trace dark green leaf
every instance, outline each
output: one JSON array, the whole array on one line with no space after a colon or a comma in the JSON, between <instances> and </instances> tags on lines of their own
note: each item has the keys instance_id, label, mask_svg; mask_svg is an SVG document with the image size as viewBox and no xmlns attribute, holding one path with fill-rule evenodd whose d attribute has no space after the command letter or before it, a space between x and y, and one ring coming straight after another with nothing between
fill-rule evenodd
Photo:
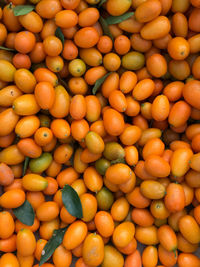
<instances>
[{"instance_id":1,"label":"dark green leaf","mask_svg":"<svg viewBox=\"0 0 200 267\"><path fill-rule=\"evenodd\" d=\"M13 209L13 212L20 222L29 226L33 225L35 216L34 211L30 203L26 200L25 201L20 207Z\"/></svg>"},{"instance_id":2,"label":"dark green leaf","mask_svg":"<svg viewBox=\"0 0 200 267\"><path fill-rule=\"evenodd\" d=\"M23 169L23 177L26 173L26 171L28 167L30 158L28 157L26 157L24 162Z\"/></svg>"},{"instance_id":3,"label":"dark green leaf","mask_svg":"<svg viewBox=\"0 0 200 267\"><path fill-rule=\"evenodd\" d=\"M42 255L40 260L39 265L40 266L46 262L52 255L57 247L62 243L64 235L68 227L67 225L67 227L56 230L53 231L53 234L49 241L47 243L42 251Z\"/></svg>"},{"instance_id":4,"label":"dark green leaf","mask_svg":"<svg viewBox=\"0 0 200 267\"><path fill-rule=\"evenodd\" d=\"M9 48L1 46L0 45L0 49L8 51L16 51L13 49Z\"/></svg>"},{"instance_id":5,"label":"dark green leaf","mask_svg":"<svg viewBox=\"0 0 200 267\"><path fill-rule=\"evenodd\" d=\"M62 190L62 200L64 205L67 210L71 215L76 217L78 218L82 218L83 216L82 207L80 199L76 191L70 186L66 184Z\"/></svg>"},{"instance_id":6,"label":"dark green leaf","mask_svg":"<svg viewBox=\"0 0 200 267\"><path fill-rule=\"evenodd\" d=\"M55 32L55 36L59 38L64 46L64 36L62 32L60 27L57 27L56 31Z\"/></svg>"},{"instance_id":7,"label":"dark green leaf","mask_svg":"<svg viewBox=\"0 0 200 267\"><path fill-rule=\"evenodd\" d=\"M105 19L108 25L116 24L120 23L125 20L126 20L132 16L133 16L134 12L128 12L120 16L110 16Z\"/></svg>"},{"instance_id":8,"label":"dark green leaf","mask_svg":"<svg viewBox=\"0 0 200 267\"><path fill-rule=\"evenodd\" d=\"M96 81L94 87L92 89L92 93L95 95L98 90L105 80L112 72L110 72L108 73L101 78Z\"/></svg>"},{"instance_id":9,"label":"dark green leaf","mask_svg":"<svg viewBox=\"0 0 200 267\"><path fill-rule=\"evenodd\" d=\"M101 0L98 5L98 7L100 7L106 2L108 1L106 0Z\"/></svg>"},{"instance_id":10,"label":"dark green leaf","mask_svg":"<svg viewBox=\"0 0 200 267\"><path fill-rule=\"evenodd\" d=\"M34 10L35 6L31 5L16 5L18 6L14 7L13 12L14 10L14 15L16 16L25 15L29 13L33 10Z\"/></svg>"},{"instance_id":11,"label":"dark green leaf","mask_svg":"<svg viewBox=\"0 0 200 267\"><path fill-rule=\"evenodd\" d=\"M104 34L108 36L113 40L114 40L112 35L108 26L108 24L104 18L100 16L99 21L103 29Z\"/></svg>"},{"instance_id":12,"label":"dark green leaf","mask_svg":"<svg viewBox=\"0 0 200 267\"><path fill-rule=\"evenodd\" d=\"M125 165L125 159L124 158L121 158L114 160L109 163L112 165L119 163L124 163Z\"/></svg>"}]
</instances>

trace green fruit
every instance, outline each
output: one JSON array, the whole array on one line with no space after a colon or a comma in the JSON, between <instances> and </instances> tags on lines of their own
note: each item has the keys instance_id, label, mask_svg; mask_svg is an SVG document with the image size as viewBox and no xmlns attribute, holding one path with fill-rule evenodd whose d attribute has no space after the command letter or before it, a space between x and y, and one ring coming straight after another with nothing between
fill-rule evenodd
<instances>
[{"instance_id":1,"label":"green fruit","mask_svg":"<svg viewBox=\"0 0 200 267\"><path fill-rule=\"evenodd\" d=\"M144 66L145 62L145 58L143 54L139 52L133 51L128 53L122 57L122 65L125 69L132 70L138 70L142 68Z\"/></svg>"},{"instance_id":2,"label":"green fruit","mask_svg":"<svg viewBox=\"0 0 200 267\"><path fill-rule=\"evenodd\" d=\"M29 163L29 167L31 171L31 172L36 173L41 173L47 169L51 163L53 159L51 154L46 152L44 153L39 157L35 159L31 159Z\"/></svg>"},{"instance_id":3,"label":"green fruit","mask_svg":"<svg viewBox=\"0 0 200 267\"><path fill-rule=\"evenodd\" d=\"M95 167L96 169L99 174L104 175L107 169L110 165L110 161L106 160L108 159L102 158L100 159L95 162Z\"/></svg>"},{"instance_id":4,"label":"green fruit","mask_svg":"<svg viewBox=\"0 0 200 267\"><path fill-rule=\"evenodd\" d=\"M108 160L114 160L122 158L124 158L125 154L125 152L123 148L119 143L115 142L109 142L105 144L105 148L103 153L104 157Z\"/></svg>"},{"instance_id":5,"label":"green fruit","mask_svg":"<svg viewBox=\"0 0 200 267\"><path fill-rule=\"evenodd\" d=\"M112 192L110 191L105 187L103 187L96 195L96 197L98 205L99 210L104 210L106 211L110 209L114 201L114 197Z\"/></svg>"}]
</instances>

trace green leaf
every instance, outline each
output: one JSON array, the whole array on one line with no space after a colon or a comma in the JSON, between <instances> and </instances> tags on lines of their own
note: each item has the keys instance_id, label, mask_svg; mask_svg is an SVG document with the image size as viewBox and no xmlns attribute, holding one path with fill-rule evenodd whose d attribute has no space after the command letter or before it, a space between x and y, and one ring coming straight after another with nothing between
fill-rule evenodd
<instances>
[{"instance_id":1,"label":"green leaf","mask_svg":"<svg viewBox=\"0 0 200 267\"><path fill-rule=\"evenodd\" d=\"M67 210L71 215L76 217L78 218L82 218L83 216L82 207L80 199L76 191L70 186L66 184L62 190L62 200L64 205Z\"/></svg>"},{"instance_id":2,"label":"green leaf","mask_svg":"<svg viewBox=\"0 0 200 267\"><path fill-rule=\"evenodd\" d=\"M64 46L64 36L62 32L60 27L57 27L56 31L55 32L55 36L59 38Z\"/></svg>"},{"instance_id":3,"label":"green leaf","mask_svg":"<svg viewBox=\"0 0 200 267\"><path fill-rule=\"evenodd\" d=\"M101 0L98 5L98 7L100 7L105 3L108 1L106 0Z\"/></svg>"},{"instance_id":4,"label":"green leaf","mask_svg":"<svg viewBox=\"0 0 200 267\"><path fill-rule=\"evenodd\" d=\"M53 231L53 234L49 241L47 243L42 251L42 255L40 260L39 265L40 266L46 262L52 255L57 247L62 243L64 235L68 227L67 225L67 227L56 230Z\"/></svg>"},{"instance_id":5,"label":"green leaf","mask_svg":"<svg viewBox=\"0 0 200 267\"><path fill-rule=\"evenodd\" d=\"M29 226L33 225L35 216L34 211L31 205L28 201L29 200L25 200L25 201L20 207L13 209L13 212L20 222Z\"/></svg>"},{"instance_id":6,"label":"green leaf","mask_svg":"<svg viewBox=\"0 0 200 267\"><path fill-rule=\"evenodd\" d=\"M0 49L8 51L16 51L13 49L9 48L1 46L0 45Z\"/></svg>"},{"instance_id":7,"label":"green leaf","mask_svg":"<svg viewBox=\"0 0 200 267\"><path fill-rule=\"evenodd\" d=\"M35 6L31 5L16 5L18 6L14 7L13 11L15 16L25 15L29 13L33 10L34 10Z\"/></svg>"},{"instance_id":8,"label":"green leaf","mask_svg":"<svg viewBox=\"0 0 200 267\"><path fill-rule=\"evenodd\" d=\"M108 25L116 24L120 23L125 20L126 20L132 16L133 16L134 12L128 12L120 16L110 16L105 19Z\"/></svg>"},{"instance_id":9,"label":"green leaf","mask_svg":"<svg viewBox=\"0 0 200 267\"><path fill-rule=\"evenodd\" d=\"M106 79L112 72L110 72L108 73L96 81L94 87L92 89L92 93L95 95L98 90L103 83Z\"/></svg>"},{"instance_id":10,"label":"green leaf","mask_svg":"<svg viewBox=\"0 0 200 267\"><path fill-rule=\"evenodd\" d=\"M103 29L104 34L108 36L112 39L112 42L114 40L109 28L108 25L107 21L102 17L100 15L99 21Z\"/></svg>"},{"instance_id":11,"label":"green leaf","mask_svg":"<svg viewBox=\"0 0 200 267\"><path fill-rule=\"evenodd\" d=\"M26 157L24 162L23 169L23 175L22 173L23 177L26 173L26 171L28 167L30 158L28 157Z\"/></svg>"}]
</instances>

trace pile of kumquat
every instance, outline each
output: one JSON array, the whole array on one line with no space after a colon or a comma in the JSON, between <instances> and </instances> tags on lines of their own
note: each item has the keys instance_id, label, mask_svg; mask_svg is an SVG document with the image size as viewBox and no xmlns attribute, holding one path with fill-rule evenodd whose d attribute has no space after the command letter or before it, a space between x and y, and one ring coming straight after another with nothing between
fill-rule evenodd
<instances>
[{"instance_id":1,"label":"pile of kumquat","mask_svg":"<svg viewBox=\"0 0 200 267\"><path fill-rule=\"evenodd\" d=\"M0 267L135 267L200 267L200 0L1 0L0 9Z\"/></svg>"}]
</instances>

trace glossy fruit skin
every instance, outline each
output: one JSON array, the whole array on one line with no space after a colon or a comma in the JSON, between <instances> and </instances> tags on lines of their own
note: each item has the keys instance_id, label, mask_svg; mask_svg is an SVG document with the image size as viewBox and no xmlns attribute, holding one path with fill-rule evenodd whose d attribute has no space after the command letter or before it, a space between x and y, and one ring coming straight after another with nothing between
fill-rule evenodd
<instances>
[{"instance_id":1,"label":"glossy fruit skin","mask_svg":"<svg viewBox=\"0 0 200 267\"><path fill-rule=\"evenodd\" d=\"M0 263L2 267L5 267L10 265L12 267L18 267L20 266L16 256L12 253L5 253L5 254L1 256L0 261Z\"/></svg>"},{"instance_id":2,"label":"glossy fruit skin","mask_svg":"<svg viewBox=\"0 0 200 267\"><path fill-rule=\"evenodd\" d=\"M144 267L146 266L147 267L147 266L151 267L155 266L156 263L157 265L158 259L158 253L156 248L152 246L147 246L144 250L142 254L142 262Z\"/></svg>"},{"instance_id":3,"label":"glossy fruit skin","mask_svg":"<svg viewBox=\"0 0 200 267\"><path fill-rule=\"evenodd\" d=\"M84 182L88 189L89 189L93 192L97 192L102 189L103 184L103 180L101 176L97 172L94 168L94 167L90 166L92 167L88 167L85 171L83 176Z\"/></svg>"},{"instance_id":4,"label":"glossy fruit skin","mask_svg":"<svg viewBox=\"0 0 200 267\"><path fill-rule=\"evenodd\" d=\"M137 7L135 15L137 20L138 21L142 23L150 21L155 18L160 14L161 10L161 4L159 2L152 0L150 2L145 4L145 3L142 4L138 7Z\"/></svg>"},{"instance_id":5,"label":"glossy fruit skin","mask_svg":"<svg viewBox=\"0 0 200 267\"><path fill-rule=\"evenodd\" d=\"M7 86L2 89L1 88L0 95L0 102L1 106L3 106L7 107L11 106L14 100L15 99L23 93L16 87L18 86L11 85L9 86Z\"/></svg>"},{"instance_id":6,"label":"glossy fruit skin","mask_svg":"<svg viewBox=\"0 0 200 267\"><path fill-rule=\"evenodd\" d=\"M199 226L193 217L189 215L186 215L179 219L179 225L180 231L187 241L188 241L193 244L195 244L199 243L199 236L200 230ZM188 228L185 228L186 227Z\"/></svg>"},{"instance_id":7,"label":"glossy fruit skin","mask_svg":"<svg viewBox=\"0 0 200 267\"><path fill-rule=\"evenodd\" d=\"M62 85L58 85L55 89L55 100L53 106L49 109L51 115L57 118L62 118L68 115L69 111L69 95L65 89Z\"/></svg>"},{"instance_id":8,"label":"glossy fruit skin","mask_svg":"<svg viewBox=\"0 0 200 267\"><path fill-rule=\"evenodd\" d=\"M98 231L103 237L107 237L111 236L114 230L114 222L111 215L107 212L103 211L99 211L95 216L95 218L94 220ZM104 228L102 222L106 223L107 227L107 229Z\"/></svg>"},{"instance_id":9,"label":"glossy fruit skin","mask_svg":"<svg viewBox=\"0 0 200 267\"><path fill-rule=\"evenodd\" d=\"M185 174L189 169L189 162L193 154L192 150L191 149L183 148L182 149L180 148L173 152L173 154L170 162L171 168L171 173L177 177L179 177L185 175ZM180 167L180 164L182 165L184 166Z\"/></svg>"},{"instance_id":10,"label":"glossy fruit skin","mask_svg":"<svg viewBox=\"0 0 200 267\"><path fill-rule=\"evenodd\" d=\"M116 163L118 164L111 165L106 171L105 175L107 179L111 182L115 184L121 184L127 182L130 178L132 174L132 172L130 168L126 165L122 163ZM117 174L119 175L117 178Z\"/></svg>"},{"instance_id":11,"label":"glossy fruit skin","mask_svg":"<svg viewBox=\"0 0 200 267\"><path fill-rule=\"evenodd\" d=\"M200 262L198 257L192 254L186 253L181 253L178 258L178 263L180 267L185 266L189 266L191 264L196 267L197 265L198 267Z\"/></svg>"},{"instance_id":12,"label":"glossy fruit skin","mask_svg":"<svg viewBox=\"0 0 200 267\"><path fill-rule=\"evenodd\" d=\"M145 25L142 29L141 31L141 35L144 39L151 40L157 39L162 37L166 35L170 30L170 24L168 18L164 16L158 16L158 17L151 21L146 24ZM162 27L158 27L161 26L162 24Z\"/></svg>"},{"instance_id":13,"label":"glossy fruit skin","mask_svg":"<svg viewBox=\"0 0 200 267\"><path fill-rule=\"evenodd\" d=\"M174 266L172 265L176 264L178 255L177 252L178 251L170 252L168 251L161 246L163 245L159 245L158 249L158 253L159 259L161 263L169 266Z\"/></svg>"},{"instance_id":14,"label":"glossy fruit skin","mask_svg":"<svg viewBox=\"0 0 200 267\"><path fill-rule=\"evenodd\" d=\"M123 197L119 197L113 204L111 208L111 211L110 212L114 221L118 221L120 222L124 220L127 216L129 211L129 206L130 208L128 201Z\"/></svg>"},{"instance_id":15,"label":"glossy fruit skin","mask_svg":"<svg viewBox=\"0 0 200 267\"><path fill-rule=\"evenodd\" d=\"M141 53L134 51L128 53L122 57L122 65L125 69L130 70L136 70L140 69L144 66L145 60L145 59L142 53Z\"/></svg>"},{"instance_id":16,"label":"glossy fruit skin","mask_svg":"<svg viewBox=\"0 0 200 267\"><path fill-rule=\"evenodd\" d=\"M96 29L95 29L91 27L84 27L75 33L74 40L77 46L81 47L82 48L89 48L93 47L97 43L99 39L99 35ZM88 41L89 40L91 41Z\"/></svg>"},{"instance_id":17,"label":"glossy fruit skin","mask_svg":"<svg viewBox=\"0 0 200 267\"><path fill-rule=\"evenodd\" d=\"M180 232L177 236L178 245L178 249L182 252L187 253L191 253L196 251L198 247L198 245L197 244L193 244L189 242L185 239L181 233Z\"/></svg>"},{"instance_id":18,"label":"glossy fruit skin","mask_svg":"<svg viewBox=\"0 0 200 267\"><path fill-rule=\"evenodd\" d=\"M123 147L118 143L116 142L108 142L105 144L105 148L103 154L106 159L112 161L110 160L115 160L119 158L123 158L125 154L124 151Z\"/></svg>"},{"instance_id":19,"label":"glossy fruit skin","mask_svg":"<svg viewBox=\"0 0 200 267\"><path fill-rule=\"evenodd\" d=\"M39 82L35 88L35 92L34 92L36 99L37 102L42 109L50 109L53 105L55 98L55 94L53 86L50 83L46 82L41 82L40 84ZM45 102L44 100L45 98Z\"/></svg>"},{"instance_id":20,"label":"glossy fruit skin","mask_svg":"<svg viewBox=\"0 0 200 267\"><path fill-rule=\"evenodd\" d=\"M40 121L37 117L33 115L34 116L28 116L24 117L18 121L17 126L16 124L15 130L16 134L23 138L29 137L34 134L37 129L38 129L40 125Z\"/></svg>"},{"instance_id":21,"label":"glossy fruit skin","mask_svg":"<svg viewBox=\"0 0 200 267\"><path fill-rule=\"evenodd\" d=\"M170 111L168 120L171 125L175 127L177 127L181 126L186 122L189 117L191 113L191 109L189 105L186 102L182 101L177 101L173 106Z\"/></svg>"},{"instance_id":22,"label":"glossy fruit skin","mask_svg":"<svg viewBox=\"0 0 200 267\"><path fill-rule=\"evenodd\" d=\"M18 232L17 237L16 244L17 242L17 249L19 253L23 256L28 256L32 255L35 250L36 246L36 240L34 235L30 230L26 229L23 229Z\"/></svg>"},{"instance_id":23,"label":"glossy fruit skin","mask_svg":"<svg viewBox=\"0 0 200 267\"><path fill-rule=\"evenodd\" d=\"M14 232L15 227L13 218L9 212L4 211L0 213L0 223L1 227L0 236L2 239L6 239L10 237L11 237Z\"/></svg>"},{"instance_id":24,"label":"glossy fruit skin","mask_svg":"<svg viewBox=\"0 0 200 267\"><path fill-rule=\"evenodd\" d=\"M167 188L166 193L166 197L165 195L164 201L165 205L169 211L174 212L181 211L185 206L185 198L184 191L181 185L173 183L171 183ZM175 204L176 202L176 206Z\"/></svg>"},{"instance_id":25,"label":"glossy fruit skin","mask_svg":"<svg viewBox=\"0 0 200 267\"><path fill-rule=\"evenodd\" d=\"M129 222L124 222L120 224L115 228L113 235L113 241L116 246L120 247L124 247L128 245L134 236L135 232L135 227L133 223Z\"/></svg>"},{"instance_id":26,"label":"glossy fruit skin","mask_svg":"<svg viewBox=\"0 0 200 267\"><path fill-rule=\"evenodd\" d=\"M14 79L14 74L16 70L14 66L9 62L5 60L1 59L0 62L0 69L1 73L0 78L2 81L8 82L12 82Z\"/></svg>"},{"instance_id":27,"label":"glossy fruit skin","mask_svg":"<svg viewBox=\"0 0 200 267\"><path fill-rule=\"evenodd\" d=\"M52 155L49 153L46 152L41 155L41 156L36 159L31 159L29 163L30 170L34 173L41 173L48 168L52 161Z\"/></svg>"},{"instance_id":28,"label":"glossy fruit skin","mask_svg":"<svg viewBox=\"0 0 200 267\"><path fill-rule=\"evenodd\" d=\"M134 208L131 214L132 219L134 223L136 223L141 226L145 227L153 225L154 221L154 219L150 212L146 209L144 209Z\"/></svg>"},{"instance_id":29,"label":"glossy fruit skin","mask_svg":"<svg viewBox=\"0 0 200 267\"><path fill-rule=\"evenodd\" d=\"M0 201L0 205L5 208L9 209L12 208L16 208L20 206L24 203L25 199L25 194L23 190L19 189L13 189L6 192L2 195L1 194Z\"/></svg>"},{"instance_id":30,"label":"glossy fruit skin","mask_svg":"<svg viewBox=\"0 0 200 267\"><path fill-rule=\"evenodd\" d=\"M112 192L109 191L106 187L102 187L100 191L96 194L96 196L98 207L101 210L105 210L105 211L109 210L112 205L114 200L114 196L113 196Z\"/></svg>"},{"instance_id":31,"label":"glossy fruit skin","mask_svg":"<svg viewBox=\"0 0 200 267\"><path fill-rule=\"evenodd\" d=\"M29 174L25 175L22 179L22 183L24 188L27 190L35 192L45 190L45 189L48 185L48 183L47 179L37 174Z\"/></svg>"},{"instance_id":32,"label":"glossy fruit skin","mask_svg":"<svg viewBox=\"0 0 200 267\"><path fill-rule=\"evenodd\" d=\"M170 165L163 159L159 156L155 155L149 155L145 161L145 167L147 171L148 172L152 175L156 177L167 177L169 175L170 171Z\"/></svg>"},{"instance_id":33,"label":"glossy fruit skin","mask_svg":"<svg viewBox=\"0 0 200 267\"><path fill-rule=\"evenodd\" d=\"M35 12L33 11L25 15L20 16L19 19L20 22L24 28L34 33L36 33L40 32L43 26L43 22L39 15ZM31 21L32 23L29 22ZM34 28L33 26L34 24Z\"/></svg>"},{"instance_id":34,"label":"glossy fruit skin","mask_svg":"<svg viewBox=\"0 0 200 267\"><path fill-rule=\"evenodd\" d=\"M95 154L100 153L102 153L104 150L104 143L102 139L97 133L91 131L89 132L88 132L85 138L85 142L87 147L91 152Z\"/></svg>"},{"instance_id":35,"label":"glossy fruit skin","mask_svg":"<svg viewBox=\"0 0 200 267\"><path fill-rule=\"evenodd\" d=\"M197 98L199 93L198 87L199 89L200 84L198 80L193 80L195 81L191 81L186 84L183 88L183 96L184 98L187 102L188 103L192 106L199 109L200 108L199 104L196 100L196 96ZM189 89L190 87L190 91Z\"/></svg>"},{"instance_id":36,"label":"glossy fruit skin","mask_svg":"<svg viewBox=\"0 0 200 267\"><path fill-rule=\"evenodd\" d=\"M103 262L104 256L104 244L102 239L100 235L91 233L85 239L83 245L83 259L86 264L94 266L97 266ZM90 252L93 251L92 253Z\"/></svg>"},{"instance_id":37,"label":"glossy fruit skin","mask_svg":"<svg viewBox=\"0 0 200 267\"><path fill-rule=\"evenodd\" d=\"M61 244L54 252L52 257L53 261L53 262L55 265L66 266L70 266L70 265L72 261L72 253L64 248Z\"/></svg>"},{"instance_id":38,"label":"glossy fruit skin","mask_svg":"<svg viewBox=\"0 0 200 267\"><path fill-rule=\"evenodd\" d=\"M82 205L83 212L83 216L82 220L85 222L89 222L90 221L94 218L97 211L97 201L95 197L91 194L89 193L85 193L80 196L80 200Z\"/></svg>"},{"instance_id":39,"label":"glossy fruit skin","mask_svg":"<svg viewBox=\"0 0 200 267\"><path fill-rule=\"evenodd\" d=\"M4 111L0 113L0 125L2 126L0 132L0 136L5 136L11 133L14 129L19 119L19 116L10 108L9 108ZM3 127L4 124L5 126L5 122L7 121L7 128Z\"/></svg>"},{"instance_id":40,"label":"glossy fruit skin","mask_svg":"<svg viewBox=\"0 0 200 267\"><path fill-rule=\"evenodd\" d=\"M11 165L15 165L23 162L24 160L24 156L20 151L17 146L18 145L12 145L4 149L0 152L0 161L6 164Z\"/></svg>"},{"instance_id":41,"label":"glossy fruit skin","mask_svg":"<svg viewBox=\"0 0 200 267\"><path fill-rule=\"evenodd\" d=\"M116 267L122 267L124 264L124 260L122 254L112 246L108 245L107 244L104 248L104 259L102 263L102 267L107 267L111 265L109 264L115 264Z\"/></svg>"},{"instance_id":42,"label":"glossy fruit skin","mask_svg":"<svg viewBox=\"0 0 200 267\"><path fill-rule=\"evenodd\" d=\"M16 114L25 116L26 115L33 115L37 113L40 109L39 105L37 104L35 96L32 94L26 94L21 96L20 96L14 100L13 105L12 107Z\"/></svg>"},{"instance_id":43,"label":"glossy fruit skin","mask_svg":"<svg viewBox=\"0 0 200 267\"><path fill-rule=\"evenodd\" d=\"M163 95L158 95L154 100L152 106L152 117L157 121L162 121L166 119L168 117L170 109L169 108L169 101L167 97Z\"/></svg>"},{"instance_id":44,"label":"glossy fruit skin","mask_svg":"<svg viewBox=\"0 0 200 267\"><path fill-rule=\"evenodd\" d=\"M153 225L154 226L145 227L137 226L136 229L135 237L136 239L137 240L143 244L148 245L155 245L159 243L159 241L157 235L157 228Z\"/></svg>"},{"instance_id":45,"label":"glossy fruit skin","mask_svg":"<svg viewBox=\"0 0 200 267\"><path fill-rule=\"evenodd\" d=\"M127 257L125 261L125 265L123 266L128 267L132 266L141 267L142 265L142 261L141 256L139 250L135 250L133 253L128 256Z\"/></svg>"},{"instance_id":46,"label":"glossy fruit skin","mask_svg":"<svg viewBox=\"0 0 200 267\"><path fill-rule=\"evenodd\" d=\"M64 236L63 242L63 246L67 249L73 249L79 245L84 241L88 231L85 223L81 221L77 221L73 223L72 223L67 230Z\"/></svg>"},{"instance_id":47,"label":"glossy fruit skin","mask_svg":"<svg viewBox=\"0 0 200 267\"><path fill-rule=\"evenodd\" d=\"M158 230L158 238L160 242L160 243L166 250L171 251L175 251L177 248L177 238L175 232L167 225L162 225Z\"/></svg>"},{"instance_id":48,"label":"glossy fruit skin","mask_svg":"<svg viewBox=\"0 0 200 267\"><path fill-rule=\"evenodd\" d=\"M158 182L157 181L149 180L148 181L144 181L140 186L140 189L143 195L148 198L153 199L159 199L163 197L164 197L165 193L165 187Z\"/></svg>"},{"instance_id":49,"label":"glossy fruit skin","mask_svg":"<svg viewBox=\"0 0 200 267\"><path fill-rule=\"evenodd\" d=\"M37 216L40 221L50 221L54 219L58 216L59 212L59 208L57 203L53 201L49 201L42 203L36 210L36 214Z\"/></svg>"}]
</instances>

